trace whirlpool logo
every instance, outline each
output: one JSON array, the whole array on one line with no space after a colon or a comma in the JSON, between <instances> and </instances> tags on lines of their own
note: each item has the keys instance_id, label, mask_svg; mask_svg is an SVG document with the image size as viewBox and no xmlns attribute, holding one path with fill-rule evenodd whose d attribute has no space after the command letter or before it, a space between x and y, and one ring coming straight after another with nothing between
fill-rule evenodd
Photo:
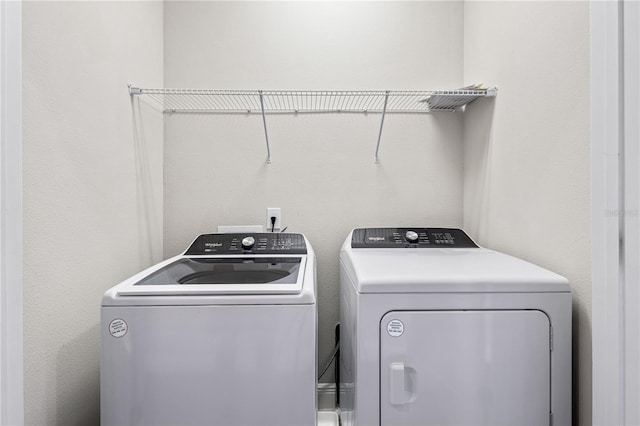
<instances>
[{"instance_id":1,"label":"whirlpool logo","mask_svg":"<svg viewBox=\"0 0 640 426\"><path fill-rule=\"evenodd\" d=\"M385 241L385 238L383 237L368 237L367 239L370 241Z\"/></svg>"}]
</instances>

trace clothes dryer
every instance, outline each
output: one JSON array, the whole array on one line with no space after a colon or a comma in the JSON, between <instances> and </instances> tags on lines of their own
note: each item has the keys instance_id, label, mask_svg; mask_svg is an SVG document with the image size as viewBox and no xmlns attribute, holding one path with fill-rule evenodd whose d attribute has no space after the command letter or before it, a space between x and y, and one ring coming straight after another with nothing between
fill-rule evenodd
<instances>
[{"instance_id":1,"label":"clothes dryer","mask_svg":"<svg viewBox=\"0 0 640 426\"><path fill-rule=\"evenodd\" d=\"M477 246L462 230L437 228L369 228L352 230L340 251L341 316L340 395L341 418L343 426L462 425L571 425L571 291L565 278L532 264L508 255Z\"/></svg>"},{"instance_id":2,"label":"clothes dryer","mask_svg":"<svg viewBox=\"0 0 640 426\"><path fill-rule=\"evenodd\" d=\"M316 262L312 247L303 235L287 233L261 233L252 235L229 234L200 235L184 253L145 270L107 291L102 299L101 316L101 422L102 426L121 425L244 425L316 425L316 337L317 323L316 292Z\"/></svg>"}]
</instances>

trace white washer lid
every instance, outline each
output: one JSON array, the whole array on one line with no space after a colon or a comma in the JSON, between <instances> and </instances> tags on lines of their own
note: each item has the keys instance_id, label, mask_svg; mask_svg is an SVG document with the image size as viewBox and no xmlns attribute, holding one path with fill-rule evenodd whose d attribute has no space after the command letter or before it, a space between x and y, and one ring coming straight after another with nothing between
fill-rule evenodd
<instances>
[{"instance_id":1,"label":"white washer lid","mask_svg":"<svg viewBox=\"0 0 640 426\"><path fill-rule=\"evenodd\" d=\"M299 294L302 289L306 256L285 256L240 255L236 256L182 256L153 270L138 280L120 288L117 293L122 296L141 295L199 295L222 294Z\"/></svg>"},{"instance_id":2,"label":"white washer lid","mask_svg":"<svg viewBox=\"0 0 640 426\"><path fill-rule=\"evenodd\" d=\"M133 276L107 291L102 300L102 306L206 305L229 304L315 304L315 285L314 278L315 259L306 255L291 255L275 256L263 255L229 256L188 256L180 255L164 261ZM287 274L271 274L286 269ZM217 271L212 266L222 268ZM275 276L276 280L269 281Z\"/></svg>"},{"instance_id":3,"label":"white washer lid","mask_svg":"<svg viewBox=\"0 0 640 426\"><path fill-rule=\"evenodd\" d=\"M505 254L482 248L380 249L352 249L346 242L341 253L341 261L354 282L357 290L361 293L412 293L445 292L569 292L568 279L533 264Z\"/></svg>"}]
</instances>

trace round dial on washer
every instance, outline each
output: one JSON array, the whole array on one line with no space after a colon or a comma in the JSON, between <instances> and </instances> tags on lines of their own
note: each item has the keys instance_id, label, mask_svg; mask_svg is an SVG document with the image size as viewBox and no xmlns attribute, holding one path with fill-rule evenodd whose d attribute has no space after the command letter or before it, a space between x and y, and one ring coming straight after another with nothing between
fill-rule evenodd
<instances>
[{"instance_id":1,"label":"round dial on washer","mask_svg":"<svg viewBox=\"0 0 640 426\"><path fill-rule=\"evenodd\" d=\"M255 238L250 236L246 236L248 237L243 238L241 243L244 250L245 249L250 249L254 246L255 242Z\"/></svg>"},{"instance_id":2,"label":"round dial on washer","mask_svg":"<svg viewBox=\"0 0 640 426\"><path fill-rule=\"evenodd\" d=\"M410 230L406 232L405 237L408 242L413 243L417 242L418 240L418 233Z\"/></svg>"}]
</instances>

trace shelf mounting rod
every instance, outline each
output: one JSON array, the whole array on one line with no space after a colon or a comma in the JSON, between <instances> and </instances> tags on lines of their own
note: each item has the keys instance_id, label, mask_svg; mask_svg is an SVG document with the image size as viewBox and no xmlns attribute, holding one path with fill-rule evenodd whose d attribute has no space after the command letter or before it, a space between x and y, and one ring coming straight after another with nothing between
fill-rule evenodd
<instances>
[{"instance_id":1,"label":"shelf mounting rod","mask_svg":"<svg viewBox=\"0 0 640 426\"><path fill-rule=\"evenodd\" d=\"M270 147L267 129L265 113L263 97L263 92L261 89L259 92L259 96L261 111L262 116L266 142L267 154L267 163L271 164L271 158Z\"/></svg>"},{"instance_id":2,"label":"shelf mounting rod","mask_svg":"<svg viewBox=\"0 0 640 426\"><path fill-rule=\"evenodd\" d=\"M390 91L387 90L385 93L384 103L383 108L380 126L377 143L375 154L375 164L379 163L379 150L384 122L385 117L386 113L387 105Z\"/></svg>"}]
</instances>

